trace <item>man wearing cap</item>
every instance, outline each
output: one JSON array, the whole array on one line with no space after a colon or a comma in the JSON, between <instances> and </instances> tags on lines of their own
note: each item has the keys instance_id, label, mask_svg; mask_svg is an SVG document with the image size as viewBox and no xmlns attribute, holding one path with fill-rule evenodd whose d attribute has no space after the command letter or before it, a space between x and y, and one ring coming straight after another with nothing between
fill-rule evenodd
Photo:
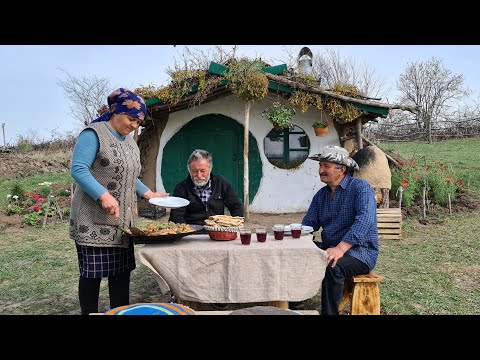
<instances>
[{"instance_id":1,"label":"man wearing cap","mask_svg":"<svg viewBox=\"0 0 480 360\"><path fill-rule=\"evenodd\" d=\"M327 185L321 188L315 195L305 216L302 221L303 225L312 226L316 231L322 227L321 242L316 242L317 246L327 252L327 266L322 286L321 300L322 304L321 315L339 315L338 309L342 296L345 278L350 276L369 273L375 267L378 256L378 235L376 215L376 203L373 189L366 180L359 178L353 178L350 173L359 168L357 164L343 147L330 145L323 148L321 153L308 158L319 161L319 170L320 180Z\"/></svg>"}]
</instances>

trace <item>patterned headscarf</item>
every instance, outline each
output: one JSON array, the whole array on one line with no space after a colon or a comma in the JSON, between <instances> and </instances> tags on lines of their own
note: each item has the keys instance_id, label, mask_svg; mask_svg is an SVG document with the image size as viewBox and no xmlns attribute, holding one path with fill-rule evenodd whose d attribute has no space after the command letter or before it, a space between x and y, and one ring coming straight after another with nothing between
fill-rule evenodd
<instances>
[{"instance_id":1,"label":"patterned headscarf","mask_svg":"<svg viewBox=\"0 0 480 360\"><path fill-rule=\"evenodd\" d=\"M323 148L321 152L308 158L317 161L322 161L331 162L346 166L347 168L359 171L359 166L349 155L347 150L339 146L332 145L328 145Z\"/></svg>"},{"instance_id":2,"label":"patterned headscarf","mask_svg":"<svg viewBox=\"0 0 480 360\"><path fill-rule=\"evenodd\" d=\"M103 121L107 121L111 118L113 114L125 114L140 120L142 121L145 119L146 111L146 106L144 100L140 96L133 92L125 88L119 88L114 91L108 96L107 101L109 108L109 112L102 115L91 122L94 123Z\"/></svg>"}]
</instances>

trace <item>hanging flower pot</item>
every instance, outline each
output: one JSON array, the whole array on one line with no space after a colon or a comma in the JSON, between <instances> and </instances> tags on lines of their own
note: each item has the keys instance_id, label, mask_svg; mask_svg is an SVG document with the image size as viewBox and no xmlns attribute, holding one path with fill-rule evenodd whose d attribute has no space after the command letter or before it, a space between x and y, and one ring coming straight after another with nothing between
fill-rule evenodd
<instances>
[{"instance_id":1,"label":"hanging flower pot","mask_svg":"<svg viewBox=\"0 0 480 360\"><path fill-rule=\"evenodd\" d=\"M326 127L315 126L314 129L316 136L324 136L328 135L329 129L330 128Z\"/></svg>"},{"instance_id":2,"label":"hanging flower pot","mask_svg":"<svg viewBox=\"0 0 480 360\"><path fill-rule=\"evenodd\" d=\"M314 129L316 136L325 136L328 134L329 130L330 122L326 120L321 120L323 121L318 121L316 122L312 125Z\"/></svg>"},{"instance_id":3,"label":"hanging flower pot","mask_svg":"<svg viewBox=\"0 0 480 360\"><path fill-rule=\"evenodd\" d=\"M275 129L288 128L292 127L290 120L295 114L295 110L284 106L279 102L273 102L272 106L262 111L261 115L266 118L271 122Z\"/></svg>"}]
</instances>

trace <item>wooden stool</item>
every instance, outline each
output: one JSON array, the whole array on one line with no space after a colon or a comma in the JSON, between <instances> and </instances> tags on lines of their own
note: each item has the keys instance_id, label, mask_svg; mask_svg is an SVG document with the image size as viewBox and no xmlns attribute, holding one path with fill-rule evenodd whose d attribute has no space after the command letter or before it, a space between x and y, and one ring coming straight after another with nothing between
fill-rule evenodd
<instances>
[{"instance_id":1,"label":"wooden stool","mask_svg":"<svg viewBox=\"0 0 480 360\"><path fill-rule=\"evenodd\" d=\"M365 275L358 275L345 279L342 299L339 308L339 314L342 314L347 303L350 303L350 315L380 315L380 300L379 283L383 281L383 277L379 276L374 273L370 273Z\"/></svg>"}]
</instances>

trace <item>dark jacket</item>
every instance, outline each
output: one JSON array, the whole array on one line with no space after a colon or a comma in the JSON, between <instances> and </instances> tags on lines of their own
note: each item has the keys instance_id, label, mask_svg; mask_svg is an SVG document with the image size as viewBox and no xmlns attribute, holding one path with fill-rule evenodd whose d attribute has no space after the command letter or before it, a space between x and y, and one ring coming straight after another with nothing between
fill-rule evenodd
<instances>
[{"instance_id":1,"label":"dark jacket","mask_svg":"<svg viewBox=\"0 0 480 360\"><path fill-rule=\"evenodd\" d=\"M194 192L194 184L189 175L186 179L176 185L172 196L184 198L191 202L188 206L171 210L169 220L178 223L185 223L190 224L205 225L204 220L213 215L223 215L225 205L228 209L231 216L243 216L244 209L237 196L228 182L223 176L211 174L210 177L211 180L212 194L205 206L198 195Z\"/></svg>"}]
</instances>

